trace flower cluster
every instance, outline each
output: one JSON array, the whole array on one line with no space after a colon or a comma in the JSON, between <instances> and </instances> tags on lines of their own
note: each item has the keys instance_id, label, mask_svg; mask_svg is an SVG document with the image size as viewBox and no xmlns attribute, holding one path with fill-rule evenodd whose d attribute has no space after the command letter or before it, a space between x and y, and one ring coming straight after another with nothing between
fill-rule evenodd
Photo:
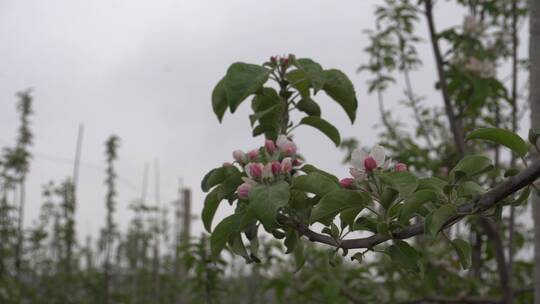
<instances>
[{"instance_id":1,"label":"flower cluster","mask_svg":"<svg viewBox=\"0 0 540 304\"><path fill-rule=\"evenodd\" d=\"M462 68L467 71L473 73L482 78L490 78L495 77L496 69L496 65L494 61L489 59L479 59L475 57L471 56L467 56L462 55L455 55L451 60L451 64L457 67Z\"/></svg>"},{"instance_id":2,"label":"flower cluster","mask_svg":"<svg viewBox=\"0 0 540 304\"><path fill-rule=\"evenodd\" d=\"M494 62L489 60L480 60L474 57L470 57L465 64L465 69L469 71L477 74L481 77L486 78L490 78L495 76L495 73L496 67Z\"/></svg>"},{"instance_id":3,"label":"flower cluster","mask_svg":"<svg viewBox=\"0 0 540 304\"><path fill-rule=\"evenodd\" d=\"M354 186L355 182L360 182L366 179L369 175L371 173L376 170L388 170L392 159L386 159L385 150L379 145L375 145L369 153L361 149L355 149L351 155L351 162L352 166L350 169L350 173L354 178L344 178L339 182L343 188L350 188ZM403 163L396 163L393 168L394 171L399 172L407 171L407 165Z\"/></svg>"},{"instance_id":4,"label":"flower cluster","mask_svg":"<svg viewBox=\"0 0 540 304\"><path fill-rule=\"evenodd\" d=\"M480 20L473 16L466 16L463 21L463 29L464 33L472 35L478 35L482 33L484 28Z\"/></svg>"},{"instance_id":5,"label":"flower cluster","mask_svg":"<svg viewBox=\"0 0 540 304\"><path fill-rule=\"evenodd\" d=\"M292 54L287 55L289 56L282 55L284 56L271 56L270 59L270 65L274 67L280 67L284 69L286 69L292 64L295 59L295 56Z\"/></svg>"},{"instance_id":6,"label":"flower cluster","mask_svg":"<svg viewBox=\"0 0 540 304\"><path fill-rule=\"evenodd\" d=\"M276 141L267 139L263 147L246 152L239 150L233 151L233 157L235 161L243 170L246 176L243 177L244 183L237 188L237 194L240 199L247 199L252 188L259 183L271 183L277 180L289 178L294 167L300 166L302 162L297 154L297 147L295 143L285 135L279 135ZM223 165L234 165L229 163Z\"/></svg>"}]
</instances>

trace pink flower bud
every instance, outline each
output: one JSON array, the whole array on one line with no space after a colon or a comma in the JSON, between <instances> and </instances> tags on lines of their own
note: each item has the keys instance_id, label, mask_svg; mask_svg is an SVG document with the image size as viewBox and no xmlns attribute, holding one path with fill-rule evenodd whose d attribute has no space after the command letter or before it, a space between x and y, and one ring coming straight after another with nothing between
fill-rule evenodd
<instances>
[{"instance_id":1,"label":"pink flower bud","mask_svg":"<svg viewBox=\"0 0 540 304\"><path fill-rule=\"evenodd\" d=\"M340 185L344 188L351 188L351 187L355 180L352 178L344 178L340 180Z\"/></svg>"},{"instance_id":2,"label":"pink flower bud","mask_svg":"<svg viewBox=\"0 0 540 304\"><path fill-rule=\"evenodd\" d=\"M252 150L248 152L247 155L250 161L256 161L258 158L259 154L258 150Z\"/></svg>"},{"instance_id":3,"label":"pink flower bud","mask_svg":"<svg viewBox=\"0 0 540 304\"><path fill-rule=\"evenodd\" d=\"M291 172L292 168L292 161L290 157L286 157L288 158L284 158L281 163L281 170L284 174L288 174Z\"/></svg>"},{"instance_id":4,"label":"pink flower bud","mask_svg":"<svg viewBox=\"0 0 540 304\"><path fill-rule=\"evenodd\" d=\"M373 157L369 156L364 161L364 167L366 171L370 172L377 168L377 163L375 159Z\"/></svg>"},{"instance_id":5,"label":"pink flower bud","mask_svg":"<svg viewBox=\"0 0 540 304\"><path fill-rule=\"evenodd\" d=\"M277 56L272 56L270 57L270 61L272 64L276 64L277 62Z\"/></svg>"},{"instance_id":6,"label":"pink flower bud","mask_svg":"<svg viewBox=\"0 0 540 304\"><path fill-rule=\"evenodd\" d=\"M280 174L281 172L281 164L278 162L276 161L271 163L271 169L273 174L276 175Z\"/></svg>"},{"instance_id":7,"label":"pink flower bud","mask_svg":"<svg viewBox=\"0 0 540 304\"><path fill-rule=\"evenodd\" d=\"M261 178L262 174L263 166L261 163L249 163L245 168L246 173L250 178L257 179Z\"/></svg>"},{"instance_id":8,"label":"pink flower bud","mask_svg":"<svg viewBox=\"0 0 540 304\"><path fill-rule=\"evenodd\" d=\"M237 194L240 199L247 199L251 190L253 185L252 183L244 182L244 183L237 187Z\"/></svg>"},{"instance_id":9,"label":"pink flower bud","mask_svg":"<svg viewBox=\"0 0 540 304\"><path fill-rule=\"evenodd\" d=\"M234 165L232 163L228 162L224 162L222 166L225 167L231 167Z\"/></svg>"},{"instance_id":10,"label":"pink flower bud","mask_svg":"<svg viewBox=\"0 0 540 304\"><path fill-rule=\"evenodd\" d=\"M266 149L268 153L272 154L276 151L276 147L273 141L268 139L265 142L265 149Z\"/></svg>"},{"instance_id":11,"label":"pink flower bud","mask_svg":"<svg viewBox=\"0 0 540 304\"><path fill-rule=\"evenodd\" d=\"M294 167L296 167L302 165L303 162L301 162L303 161L297 158L296 157L293 161L293 163L292 163Z\"/></svg>"},{"instance_id":12,"label":"pink flower bud","mask_svg":"<svg viewBox=\"0 0 540 304\"><path fill-rule=\"evenodd\" d=\"M245 159L245 153L243 151L239 150L235 150L233 153L233 158L240 163L243 163Z\"/></svg>"},{"instance_id":13,"label":"pink flower bud","mask_svg":"<svg viewBox=\"0 0 540 304\"><path fill-rule=\"evenodd\" d=\"M297 152L297 147L295 143L282 134L283 135L279 135L276 141L276 145L283 154L287 156L293 155Z\"/></svg>"},{"instance_id":14,"label":"pink flower bud","mask_svg":"<svg viewBox=\"0 0 540 304\"><path fill-rule=\"evenodd\" d=\"M407 171L407 165L403 163L397 163L394 168L396 172L403 172Z\"/></svg>"}]
</instances>

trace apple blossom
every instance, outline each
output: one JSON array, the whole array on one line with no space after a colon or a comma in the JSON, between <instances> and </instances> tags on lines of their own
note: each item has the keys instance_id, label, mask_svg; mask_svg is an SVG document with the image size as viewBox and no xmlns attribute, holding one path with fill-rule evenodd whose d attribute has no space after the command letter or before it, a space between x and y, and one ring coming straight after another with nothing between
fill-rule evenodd
<instances>
[{"instance_id":1,"label":"apple blossom","mask_svg":"<svg viewBox=\"0 0 540 304\"><path fill-rule=\"evenodd\" d=\"M463 25L463 29L465 33L474 34L478 34L482 32L482 26L481 21L479 21L476 17L472 16L466 16L464 19Z\"/></svg>"},{"instance_id":2,"label":"apple blossom","mask_svg":"<svg viewBox=\"0 0 540 304\"><path fill-rule=\"evenodd\" d=\"M355 180L352 178L344 178L340 180L340 185L344 188L351 188L351 187Z\"/></svg>"},{"instance_id":3,"label":"apple blossom","mask_svg":"<svg viewBox=\"0 0 540 304\"><path fill-rule=\"evenodd\" d=\"M268 139L265 142L265 148L268 153L272 154L276 151L276 147L273 141Z\"/></svg>"},{"instance_id":4,"label":"apple blossom","mask_svg":"<svg viewBox=\"0 0 540 304\"><path fill-rule=\"evenodd\" d=\"M355 149L352 153L351 158L351 162L353 167L361 170L365 170L365 159L371 158L375 163L377 167L382 167L387 166L385 152L383 148L379 145L376 145L371 149L370 154L361 149Z\"/></svg>"},{"instance_id":5,"label":"apple blossom","mask_svg":"<svg viewBox=\"0 0 540 304\"><path fill-rule=\"evenodd\" d=\"M246 155L243 151L239 150L235 150L233 153L233 158L240 163L243 163L245 159Z\"/></svg>"},{"instance_id":6,"label":"apple blossom","mask_svg":"<svg viewBox=\"0 0 540 304\"><path fill-rule=\"evenodd\" d=\"M362 179L366 177L366 172L370 172L378 168L387 169L390 160L386 160L385 151L380 145L376 145L371 149L370 154L361 149L356 149L352 152L351 159L351 163L353 167L350 170L351 175L357 179Z\"/></svg>"},{"instance_id":7,"label":"apple blossom","mask_svg":"<svg viewBox=\"0 0 540 304\"><path fill-rule=\"evenodd\" d=\"M297 150L297 148L296 144L292 141L285 135L281 134L282 135L279 135L276 141L276 145L279 149L284 155L289 156L295 154Z\"/></svg>"},{"instance_id":8,"label":"apple blossom","mask_svg":"<svg viewBox=\"0 0 540 304\"><path fill-rule=\"evenodd\" d=\"M262 175L263 165L260 163L250 163L245 166L245 171L248 176L249 177L256 180L260 178Z\"/></svg>"},{"instance_id":9,"label":"apple blossom","mask_svg":"<svg viewBox=\"0 0 540 304\"><path fill-rule=\"evenodd\" d=\"M247 155L250 161L254 161L258 159L259 155L259 151L257 150L252 150L248 152Z\"/></svg>"},{"instance_id":10,"label":"apple blossom","mask_svg":"<svg viewBox=\"0 0 540 304\"><path fill-rule=\"evenodd\" d=\"M291 172L292 168L292 161L290 157L287 157L283 159L281 163L281 171L285 174L287 174Z\"/></svg>"},{"instance_id":11,"label":"apple blossom","mask_svg":"<svg viewBox=\"0 0 540 304\"><path fill-rule=\"evenodd\" d=\"M302 164L302 160L301 160L297 158L296 157L293 161L292 165L295 167L300 166Z\"/></svg>"},{"instance_id":12,"label":"apple blossom","mask_svg":"<svg viewBox=\"0 0 540 304\"><path fill-rule=\"evenodd\" d=\"M273 174L276 175L280 174L281 172L281 164L279 162L275 161L271 163L271 169Z\"/></svg>"},{"instance_id":13,"label":"apple blossom","mask_svg":"<svg viewBox=\"0 0 540 304\"><path fill-rule=\"evenodd\" d=\"M261 176L263 180L272 179L274 176L272 168L272 164L271 163L268 163L263 167L262 171L262 175Z\"/></svg>"},{"instance_id":14,"label":"apple blossom","mask_svg":"<svg viewBox=\"0 0 540 304\"><path fill-rule=\"evenodd\" d=\"M366 176L366 174L364 170L360 170L355 168L350 168L349 173L350 171L351 176L352 176L356 179L361 180L365 178Z\"/></svg>"},{"instance_id":15,"label":"apple blossom","mask_svg":"<svg viewBox=\"0 0 540 304\"><path fill-rule=\"evenodd\" d=\"M395 164L394 168L396 172L403 172L407 171L407 165L403 163L399 163Z\"/></svg>"},{"instance_id":16,"label":"apple blossom","mask_svg":"<svg viewBox=\"0 0 540 304\"><path fill-rule=\"evenodd\" d=\"M244 182L245 183L243 183L237 187L237 194L240 199L247 199L249 196L249 194L253 186L257 184L254 180L247 178L243 178Z\"/></svg>"},{"instance_id":17,"label":"apple blossom","mask_svg":"<svg viewBox=\"0 0 540 304\"><path fill-rule=\"evenodd\" d=\"M369 156L365 159L364 160L364 167L366 171L371 172L375 169L377 168L377 163L373 157Z\"/></svg>"},{"instance_id":18,"label":"apple blossom","mask_svg":"<svg viewBox=\"0 0 540 304\"><path fill-rule=\"evenodd\" d=\"M478 60L478 59L474 57L470 57L465 64L465 69L478 74L482 77L487 78L494 77L495 75L495 70L496 68L494 63L490 61L486 60Z\"/></svg>"}]
</instances>

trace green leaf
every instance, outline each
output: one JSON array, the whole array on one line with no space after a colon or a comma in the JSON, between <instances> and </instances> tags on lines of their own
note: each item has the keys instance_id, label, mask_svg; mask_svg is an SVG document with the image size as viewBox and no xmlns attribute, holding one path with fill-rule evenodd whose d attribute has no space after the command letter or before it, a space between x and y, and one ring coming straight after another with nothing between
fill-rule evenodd
<instances>
[{"instance_id":1,"label":"green leaf","mask_svg":"<svg viewBox=\"0 0 540 304\"><path fill-rule=\"evenodd\" d=\"M256 119L260 120L260 124L274 124L275 122L279 122L280 116L283 110L283 103L277 92L272 88L263 87L257 94L253 97L251 105L252 109L255 114ZM254 122L253 117L252 120L252 125Z\"/></svg>"},{"instance_id":2,"label":"green leaf","mask_svg":"<svg viewBox=\"0 0 540 304\"><path fill-rule=\"evenodd\" d=\"M427 233L433 237L435 237L449 219L456 214L457 211L455 206L450 204L446 204L433 211L426 219L426 229Z\"/></svg>"},{"instance_id":3,"label":"green leaf","mask_svg":"<svg viewBox=\"0 0 540 304\"><path fill-rule=\"evenodd\" d=\"M408 172L390 172L380 175L381 179L388 184L392 188L398 191L399 195L402 199L406 198L415 191L418 186L418 179L412 173Z\"/></svg>"},{"instance_id":4,"label":"green leaf","mask_svg":"<svg viewBox=\"0 0 540 304\"><path fill-rule=\"evenodd\" d=\"M521 191L519 196L514 200L510 203L514 206L518 206L522 204L523 202L527 202L527 200L529 197L531 191L531 187L527 187Z\"/></svg>"},{"instance_id":5,"label":"green leaf","mask_svg":"<svg viewBox=\"0 0 540 304\"><path fill-rule=\"evenodd\" d=\"M505 177L509 177L517 175L517 174L521 172L520 171L519 169L514 167L515 168L509 168L509 169L505 171L504 176Z\"/></svg>"},{"instance_id":6,"label":"green leaf","mask_svg":"<svg viewBox=\"0 0 540 304\"><path fill-rule=\"evenodd\" d=\"M395 204L390 207L387 212L387 215L389 219L394 219L398 217L401 211L400 211L403 206L402 202L397 204ZM401 225L398 223L394 223L392 224Z\"/></svg>"},{"instance_id":7,"label":"green leaf","mask_svg":"<svg viewBox=\"0 0 540 304\"><path fill-rule=\"evenodd\" d=\"M325 75L323 70L321 66L317 63L310 59L306 58L303 58L295 60L294 65L301 71L302 71L314 90L315 93L324 87L325 80Z\"/></svg>"},{"instance_id":8,"label":"green leaf","mask_svg":"<svg viewBox=\"0 0 540 304\"><path fill-rule=\"evenodd\" d=\"M255 137L262 134L265 134L266 138L275 139L277 138L279 130L279 125L268 125L264 124L266 125L259 125L254 128L251 134Z\"/></svg>"},{"instance_id":9,"label":"green leaf","mask_svg":"<svg viewBox=\"0 0 540 304\"><path fill-rule=\"evenodd\" d=\"M306 173L313 173L315 172L323 175L329 178L335 182L337 184L339 184L339 179L335 176L329 173L315 167L315 166L308 164L306 164L300 168L300 170Z\"/></svg>"},{"instance_id":10,"label":"green leaf","mask_svg":"<svg viewBox=\"0 0 540 304\"><path fill-rule=\"evenodd\" d=\"M494 168L490 159L482 155L470 155L464 157L451 171L449 175L451 180L455 182L460 180L464 178L470 178L488 171Z\"/></svg>"},{"instance_id":11,"label":"green leaf","mask_svg":"<svg viewBox=\"0 0 540 304\"><path fill-rule=\"evenodd\" d=\"M246 249L241 236L241 233L234 233L233 235L229 237L229 241L228 242L230 250L235 254L238 255L242 256L246 261L248 263L252 262L252 260Z\"/></svg>"},{"instance_id":12,"label":"green leaf","mask_svg":"<svg viewBox=\"0 0 540 304\"><path fill-rule=\"evenodd\" d=\"M463 269L466 269L470 267L471 263L471 247L469 243L461 239L454 239L451 243L452 246L458 255L458 257Z\"/></svg>"},{"instance_id":13,"label":"green leaf","mask_svg":"<svg viewBox=\"0 0 540 304\"><path fill-rule=\"evenodd\" d=\"M330 236L334 239L337 239L339 236L339 228L332 222L331 222L328 227L324 227L321 232Z\"/></svg>"},{"instance_id":14,"label":"green leaf","mask_svg":"<svg viewBox=\"0 0 540 304\"><path fill-rule=\"evenodd\" d=\"M252 110L256 113L257 112L263 111L276 105L282 103L281 97L280 97L275 89L267 87L264 87L253 97L251 105Z\"/></svg>"},{"instance_id":15,"label":"green leaf","mask_svg":"<svg viewBox=\"0 0 540 304\"><path fill-rule=\"evenodd\" d=\"M477 139L481 139L490 141L505 146L513 151L520 156L525 156L528 152L528 146L526 142L518 135L510 131L504 129L496 128L481 128L471 132L467 135L466 140Z\"/></svg>"},{"instance_id":16,"label":"green leaf","mask_svg":"<svg viewBox=\"0 0 540 304\"><path fill-rule=\"evenodd\" d=\"M221 183L231 174L235 172L239 173L238 169L234 167L220 167L213 169L206 174L201 182L201 187L204 192L208 192L211 188Z\"/></svg>"},{"instance_id":17,"label":"green leaf","mask_svg":"<svg viewBox=\"0 0 540 304\"><path fill-rule=\"evenodd\" d=\"M398 192L394 189L390 187L385 187L380 197L379 203L387 210L391 207L398 197Z\"/></svg>"},{"instance_id":18,"label":"green leaf","mask_svg":"<svg viewBox=\"0 0 540 304\"><path fill-rule=\"evenodd\" d=\"M260 263L260 259L258 258L259 246L258 230L259 226L254 223L253 224L249 231L246 235L250 242L249 248L250 254L251 259L257 263Z\"/></svg>"},{"instance_id":19,"label":"green leaf","mask_svg":"<svg viewBox=\"0 0 540 304\"><path fill-rule=\"evenodd\" d=\"M299 241L299 237L298 232L292 229L290 229L287 233L286 237L284 241L284 246L285 244L286 249L285 253L288 254L294 251L296 246Z\"/></svg>"},{"instance_id":20,"label":"green leaf","mask_svg":"<svg viewBox=\"0 0 540 304\"><path fill-rule=\"evenodd\" d=\"M218 187L214 189L206 196L201 216L205 228L210 234L211 232L211 224L217 209L221 200L219 199L218 198L217 194L219 190L219 187Z\"/></svg>"},{"instance_id":21,"label":"green leaf","mask_svg":"<svg viewBox=\"0 0 540 304\"><path fill-rule=\"evenodd\" d=\"M377 233L381 235L387 236L391 236L389 224L385 222L379 222L377 225Z\"/></svg>"},{"instance_id":22,"label":"green leaf","mask_svg":"<svg viewBox=\"0 0 540 304\"><path fill-rule=\"evenodd\" d=\"M310 207L308 204L308 196L302 191L301 191L294 189L290 189L290 195L289 206L294 209L298 211L300 211Z\"/></svg>"},{"instance_id":23,"label":"green leaf","mask_svg":"<svg viewBox=\"0 0 540 304\"><path fill-rule=\"evenodd\" d=\"M303 97L297 104L297 106L298 110L302 111L307 114L311 116L320 116L321 114L321 110L318 104L312 99L308 96L307 97Z\"/></svg>"},{"instance_id":24,"label":"green leaf","mask_svg":"<svg viewBox=\"0 0 540 304\"><path fill-rule=\"evenodd\" d=\"M293 188L301 190L305 192L313 193L321 197L328 193L332 191L340 188L339 184L335 181L328 177L318 172L313 172L306 175L302 175L295 178L292 184Z\"/></svg>"},{"instance_id":25,"label":"green leaf","mask_svg":"<svg viewBox=\"0 0 540 304\"><path fill-rule=\"evenodd\" d=\"M232 173L228 175L218 188L217 196L218 200L221 200L228 197L233 194L236 190L243 182L241 178L241 173L236 170L236 172L233 171Z\"/></svg>"},{"instance_id":26,"label":"green leaf","mask_svg":"<svg viewBox=\"0 0 540 304\"><path fill-rule=\"evenodd\" d=\"M370 197L365 193L342 189L337 189L323 196L319 202L312 209L310 220L312 223L330 216L334 216L345 209L354 208L364 208L370 200Z\"/></svg>"},{"instance_id":27,"label":"green leaf","mask_svg":"<svg viewBox=\"0 0 540 304\"><path fill-rule=\"evenodd\" d=\"M336 146L339 146L341 140L339 132L334 126L325 120L316 116L309 116L303 118L300 122L300 124L308 125L313 127L319 130L328 137L334 142Z\"/></svg>"},{"instance_id":28,"label":"green leaf","mask_svg":"<svg viewBox=\"0 0 540 304\"><path fill-rule=\"evenodd\" d=\"M267 231L273 231L277 225L276 218L278 209L287 205L290 197L289 184L284 181L280 181L270 185L260 184L256 185L251 191L249 196L250 204L256 216L261 222Z\"/></svg>"},{"instance_id":29,"label":"green leaf","mask_svg":"<svg viewBox=\"0 0 540 304\"><path fill-rule=\"evenodd\" d=\"M485 190L478 184L474 182L470 181L467 181L459 185L456 192L458 197L460 197L473 198L485 193Z\"/></svg>"},{"instance_id":30,"label":"green leaf","mask_svg":"<svg viewBox=\"0 0 540 304\"><path fill-rule=\"evenodd\" d=\"M540 138L540 128L533 128L529 129L528 137L529 141L531 144L536 146L538 141L538 138Z\"/></svg>"},{"instance_id":31,"label":"green leaf","mask_svg":"<svg viewBox=\"0 0 540 304\"><path fill-rule=\"evenodd\" d=\"M294 251L294 255L296 267L295 272L299 271L304 265L305 263L304 246L303 242L299 241L295 247Z\"/></svg>"},{"instance_id":32,"label":"green leaf","mask_svg":"<svg viewBox=\"0 0 540 304\"><path fill-rule=\"evenodd\" d=\"M234 233L238 232L245 215L244 213L238 213L229 216L223 219L215 228L210 238L211 252L213 258L218 259L221 252L226 245L230 238Z\"/></svg>"},{"instance_id":33,"label":"green leaf","mask_svg":"<svg viewBox=\"0 0 540 304\"><path fill-rule=\"evenodd\" d=\"M364 209L363 205L362 207L358 207L350 208L345 210L340 213L340 220L342 229L348 226L352 229L354 228L354 222L359 213Z\"/></svg>"},{"instance_id":34,"label":"green leaf","mask_svg":"<svg viewBox=\"0 0 540 304\"><path fill-rule=\"evenodd\" d=\"M416 249L411 246L406 242L401 240L395 240L393 245L386 248L385 253L389 255L392 261L396 263L406 270L412 272L418 272L422 269L419 265L419 261L420 257Z\"/></svg>"},{"instance_id":35,"label":"green leaf","mask_svg":"<svg viewBox=\"0 0 540 304\"><path fill-rule=\"evenodd\" d=\"M217 117L218 117L218 121L221 122L225 112L228 106L228 103L226 95L224 82L224 78L222 78L215 87L212 93L212 104L213 110Z\"/></svg>"},{"instance_id":36,"label":"green leaf","mask_svg":"<svg viewBox=\"0 0 540 304\"><path fill-rule=\"evenodd\" d=\"M350 261L357 261L358 263L362 263L363 258L363 254L360 252L358 252L353 255L352 255L350 259L352 260Z\"/></svg>"},{"instance_id":37,"label":"green leaf","mask_svg":"<svg viewBox=\"0 0 540 304\"><path fill-rule=\"evenodd\" d=\"M399 220L402 222L406 222L426 203L430 201L436 200L437 194L433 190L429 190L425 189L426 190L420 190L414 193L405 199L399 215Z\"/></svg>"},{"instance_id":38,"label":"green leaf","mask_svg":"<svg viewBox=\"0 0 540 304\"><path fill-rule=\"evenodd\" d=\"M255 114L249 116L252 126L258 119L259 125L253 129L253 136L257 136L264 133L266 138L275 139L279 133L281 121L281 115L283 111L283 106L282 101L277 92L272 88L264 87L256 94L252 100L251 106Z\"/></svg>"},{"instance_id":39,"label":"green leaf","mask_svg":"<svg viewBox=\"0 0 540 304\"><path fill-rule=\"evenodd\" d=\"M281 105L277 104L276 104L271 107L262 111L256 113L249 116L250 122L252 126L254 125L257 120L261 120L263 118L271 116L277 114L281 112Z\"/></svg>"},{"instance_id":40,"label":"green leaf","mask_svg":"<svg viewBox=\"0 0 540 304\"><path fill-rule=\"evenodd\" d=\"M325 78L326 78L323 89L327 95L340 104L345 111L353 124L356 116L356 112L358 105L355 92L354 87L352 83L344 73L338 70L334 69L324 70Z\"/></svg>"},{"instance_id":41,"label":"green leaf","mask_svg":"<svg viewBox=\"0 0 540 304\"><path fill-rule=\"evenodd\" d=\"M369 231L373 233L376 233L377 231L378 219L369 217L365 217L361 216L356 219L352 230L356 230Z\"/></svg>"},{"instance_id":42,"label":"green leaf","mask_svg":"<svg viewBox=\"0 0 540 304\"><path fill-rule=\"evenodd\" d=\"M425 190L423 189L431 190L435 191L439 197L445 197L444 188L448 183L445 181L439 178L435 177L431 177L427 178L422 178L418 180L418 186L417 190Z\"/></svg>"},{"instance_id":43,"label":"green leaf","mask_svg":"<svg viewBox=\"0 0 540 304\"><path fill-rule=\"evenodd\" d=\"M243 100L245 100L250 95L255 93L262 88L262 87L267 80L271 71L270 70L258 65L237 62L232 64L228 69L224 81L226 96L231 111L233 114Z\"/></svg>"},{"instance_id":44,"label":"green leaf","mask_svg":"<svg viewBox=\"0 0 540 304\"><path fill-rule=\"evenodd\" d=\"M299 70L293 70L289 72L288 72L285 77L289 82L291 85L293 87L299 92L302 97L309 97L309 82L303 72Z\"/></svg>"}]
</instances>

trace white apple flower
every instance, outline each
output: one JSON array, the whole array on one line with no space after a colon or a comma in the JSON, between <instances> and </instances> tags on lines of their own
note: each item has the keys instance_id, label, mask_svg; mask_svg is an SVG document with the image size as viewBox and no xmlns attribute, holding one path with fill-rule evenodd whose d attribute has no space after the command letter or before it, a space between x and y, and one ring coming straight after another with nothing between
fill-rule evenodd
<instances>
[{"instance_id":1,"label":"white apple flower","mask_svg":"<svg viewBox=\"0 0 540 304\"><path fill-rule=\"evenodd\" d=\"M364 179L367 175L367 173L372 171L378 168L386 169L390 163L390 159L386 160L384 148L379 145L375 145L369 153L361 149L356 149L352 152L351 157L351 163L353 167L350 170L350 174L354 177L359 180Z\"/></svg>"},{"instance_id":2,"label":"white apple flower","mask_svg":"<svg viewBox=\"0 0 540 304\"><path fill-rule=\"evenodd\" d=\"M276 145L279 150L285 155L288 156L296 154L297 148L296 144L285 135L281 134L282 135L279 135L276 141Z\"/></svg>"}]
</instances>

